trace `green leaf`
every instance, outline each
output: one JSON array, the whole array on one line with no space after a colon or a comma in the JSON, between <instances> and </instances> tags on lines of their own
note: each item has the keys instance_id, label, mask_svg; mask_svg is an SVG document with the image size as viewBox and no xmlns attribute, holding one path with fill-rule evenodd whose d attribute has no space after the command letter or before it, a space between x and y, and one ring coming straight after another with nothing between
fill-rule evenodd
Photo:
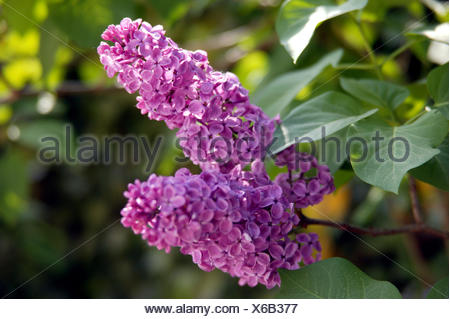
<instances>
[{"instance_id":1,"label":"green leaf","mask_svg":"<svg viewBox=\"0 0 450 319\"><path fill-rule=\"evenodd\" d=\"M440 107L437 107L437 109L448 121L449 119L449 111L448 104L444 104Z\"/></svg>"},{"instance_id":2,"label":"green leaf","mask_svg":"<svg viewBox=\"0 0 450 319\"><path fill-rule=\"evenodd\" d=\"M428 74L427 79L427 87L429 92L435 103L435 106L443 106L448 105L449 101L449 65L448 63L434 69Z\"/></svg>"},{"instance_id":3,"label":"green leaf","mask_svg":"<svg viewBox=\"0 0 450 319\"><path fill-rule=\"evenodd\" d=\"M164 20L164 25L166 28L171 25L178 20L182 19L187 13L189 9L192 5L192 1L180 0L167 0L163 1L159 0L147 0L153 9L155 9Z\"/></svg>"},{"instance_id":4,"label":"green leaf","mask_svg":"<svg viewBox=\"0 0 450 319\"><path fill-rule=\"evenodd\" d=\"M39 59L41 63L42 67L42 77L44 77L49 73L53 66L57 49L61 43L52 35L47 31L51 27L48 27L46 22L44 25L45 31L43 30L40 31Z\"/></svg>"},{"instance_id":5,"label":"green leaf","mask_svg":"<svg viewBox=\"0 0 450 319\"><path fill-rule=\"evenodd\" d=\"M342 93L336 92L327 92L302 104L291 111L283 120L282 124L278 126L274 134L274 143L271 147L272 153L277 153L297 142L309 142L305 139L312 141L318 140L323 137L323 131L326 131L324 136L328 136L358 121L371 115L378 111L374 109L367 111L362 110L358 102L352 98Z\"/></svg>"},{"instance_id":6,"label":"green leaf","mask_svg":"<svg viewBox=\"0 0 450 319\"><path fill-rule=\"evenodd\" d=\"M345 147L346 140L348 127L347 127L339 131L315 142L315 156L321 165L327 165L333 175L340 167L347 158Z\"/></svg>"},{"instance_id":7,"label":"green leaf","mask_svg":"<svg viewBox=\"0 0 450 319\"><path fill-rule=\"evenodd\" d=\"M427 296L427 299L448 299L449 297L449 278L448 276L438 281L431 289Z\"/></svg>"},{"instance_id":8,"label":"green leaf","mask_svg":"<svg viewBox=\"0 0 450 319\"><path fill-rule=\"evenodd\" d=\"M259 106L271 117L281 114L286 107L295 97L299 91L307 85L325 69L329 65L336 65L341 59L343 51L340 49L330 53L311 66L301 70L294 71L281 75L268 84L258 88L256 92L251 97L252 103Z\"/></svg>"},{"instance_id":9,"label":"green leaf","mask_svg":"<svg viewBox=\"0 0 450 319\"><path fill-rule=\"evenodd\" d=\"M45 137L56 137L60 142L61 149L65 149L66 145L66 140L65 129L68 124L58 120L48 119L42 119L31 122L25 122L17 125L20 132L18 142L28 147L38 149L46 145L46 143L42 143L41 139Z\"/></svg>"},{"instance_id":10,"label":"green leaf","mask_svg":"<svg viewBox=\"0 0 450 319\"><path fill-rule=\"evenodd\" d=\"M337 191L341 186L342 186L348 183L354 176L354 174L352 170L338 170L333 174L334 184Z\"/></svg>"},{"instance_id":11,"label":"green leaf","mask_svg":"<svg viewBox=\"0 0 450 319\"><path fill-rule=\"evenodd\" d=\"M17 124L20 133L17 142L29 148L36 149L39 156L41 151L49 148L53 148L57 147L59 149L51 156L57 156L58 160L65 161L75 156L76 150L75 146L76 140L76 135L72 126L68 123L53 119L41 119L30 122L26 122ZM51 137L51 140L43 139L47 137Z\"/></svg>"},{"instance_id":12,"label":"green leaf","mask_svg":"<svg viewBox=\"0 0 450 319\"><path fill-rule=\"evenodd\" d=\"M323 298L330 299L381 299L379 298L387 299L402 298L396 287L387 281L382 281L374 280L350 262L342 258L331 258L317 262L295 271L284 270L280 270L281 280L281 287L279 291L278 298L312 299L319 299Z\"/></svg>"},{"instance_id":13,"label":"green leaf","mask_svg":"<svg viewBox=\"0 0 450 319\"><path fill-rule=\"evenodd\" d=\"M377 0L375 1L369 1L362 14L362 19L365 21L376 22L382 22L386 24L388 20L389 26L392 26L392 23L386 18L386 14L390 8L395 7L405 7L412 2L409 0Z\"/></svg>"},{"instance_id":14,"label":"green leaf","mask_svg":"<svg viewBox=\"0 0 450 319\"><path fill-rule=\"evenodd\" d=\"M449 166L448 162L449 158L449 154L448 138L438 147L439 153L426 163L412 170L411 169L411 174L418 179L441 189L448 191L449 187ZM435 105L431 107L432 110L436 110L448 120L449 118L448 110L449 90L448 91L449 83L449 66L448 63L432 70L427 77L427 87L429 92L435 103Z\"/></svg>"},{"instance_id":15,"label":"green leaf","mask_svg":"<svg viewBox=\"0 0 450 319\"><path fill-rule=\"evenodd\" d=\"M19 1L15 0L4 0L0 2L2 11L3 11L2 15L7 22L10 29L23 33L29 29L34 27L32 23L37 23L34 18L33 13L34 6L35 4L35 0L23 0Z\"/></svg>"},{"instance_id":16,"label":"green leaf","mask_svg":"<svg viewBox=\"0 0 450 319\"><path fill-rule=\"evenodd\" d=\"M411 169L411 174L418 179L425 182L444 190L448 191L449 187L449 141L447 137L444 141L438 148L440 153L435 156L429 161L422 165L412 170Z\"/></svg>"},{"instance_id":17,"label":"green leaf","mask_svg":"<svg viewBox=\"0 0 450 319\"><path fill-rule=\"evenodd\" d=\"M426 113L411 124L394 127L379 119L369 119L356 123L349 128L349 133L346 140L349 146L351 163L356 175L364 181L370 184L391 192L397 193L402 179L406 172L425 163L440 152L435 147L440 144L448 133L448 122L436 109Z\"/></svg>"},{"instance_id":18,"label":"green leaf","mask_svg":"<svg viewBox=\"0 0 450 319\"><path fill-rule=\"evenodd\" d=\"M27 170L27 164L26 160L20 152L8 150L0 155L0 174L1 178L0 189L0 218L8 224L14 224L19 216L25 209L27 205L29 193L29 180Z\"/></svg>"},{"instance_id":19,"label":"green leaf","mask_svg":"<svg viewBox=\"0 0 450 319\"><path fill-rule=\"evenodd\" d=\"M232 71L239 79L243 87L244 87L250 92L254 92L259 84L263 79L269 68L269 61L268 54L265 52L260 50L256 50L252 52L247 54L234 65Z\"/></svg>"},{"instance_id":20,"label":"green leaf","mask_svg":"<svg viewBox=\"0 0 450 319\"><path fill-rule=\"evenodd\" d=\"M286 0L283 4L279 12L276 23L276 30L280 39L281 44L285 47L293 59L295 63L312 38L315 29L319 23L332 18L355 10L359 10L365 7L367 0L349 0L342 4L338 5L332 0Z\"/></svg>"},{"instance_id":21,"label":"green leaf","mask_svg":"<svg viewBox=\"0 0 450 319\"><path fill-rule=\"evenodd\" d=\"M408 35L412 35L423 36L431 40L449 44L449 24L447 23L443 23L435 26L427 26L416 29L405 34Z\"/></svg>"},{"instance_id":22,"label":"green leaf","mask_svg":"<svg viewBox=\"0 0 450 319\"><path fill-rule=\"evenodd\" d=\"M409 95L409 91L407 88L394 84L385 81L369 79L359 79L341 78L340 81L341 86L345 91L364 102L376 106L384 107L394 111Z\"/></svg>"},{"instance_id":23,"label":"green leaf","mask_svg":"<svg viewBox=\"0 0 450 319\"><path fill-rule=\"evenodd\" d=\"M96 1L84 0L71 0L62 2L52 3L49 4L49 21L58 32L58 35L76 43L79 47L86 48L93 48L97 46L101 40L100 36L109 24L119 24L123 17L128 17L133 18L134 14L134 5L133 1L112 0L100 0Z\"/></svg>"},{"instance_id":24,"label":"green leaf","mask_svg":"<svg viewBox=\"0 0 450 319\"><path fill-rule=\"evenodd\" d=\"M366 199L353 209L352 216L350 217L350 221L355 224L362 226L370 225L374 223L377 216L380 217L377 213L377 209L379 208L381 203L385 200L386 194L382 189L375 187L371 187L367 194Z\"/></svg>"}]
</instances>

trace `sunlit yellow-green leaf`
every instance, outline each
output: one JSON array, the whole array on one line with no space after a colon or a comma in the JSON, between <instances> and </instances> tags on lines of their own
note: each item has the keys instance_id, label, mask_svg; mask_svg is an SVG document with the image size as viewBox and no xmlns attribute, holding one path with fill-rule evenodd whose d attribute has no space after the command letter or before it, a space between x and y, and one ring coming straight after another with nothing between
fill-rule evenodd
<instances>
[{"instance_id":1,"label":"sunlit yellow-green leaf","mask_svg":"<svg viewBox=\"0 0 450 319\"><path fill-rule=\"evenodd\" d=\"M0 105L0 125L2 125L6 123L11 119L13 112L12 113L12 108L8 105Z\"/></svg>"},{"instance_id":2,"label":"sunlit yellow-green leaf","mask_svg":"<svg viewBox=\"0 0 450 319\"><path fill-rule=\"evenodd\" d=\"M45 20L47 18L48 14L48 8L47 4L45 0L37 0L33 8L33 15L35 19L39 22L41 22Z\"/></svg>"},{"instance_id":3,"label":"sunlit yellow-green leaf","mask_svg":"<svg viewBox=\"0 0 450 319\"><path fill-rule=\"evenodd\" d=\"M34 28L32 28L23 33L23 34L13 30L7 33L4 40L0 42L0 58L4 60L11 60L18 57L29 57L34 56L38 53L39 47L39 32Z\"/></svg>"},{"instance_id":4,"label":"sunlit yellow-green leaf","mask_svg":"<svg viewBox=\"0 0 450 319\"><path fill-rule=\"evenodd\" d=\"M254 90L261 81L266 74L268 70L268 57L266 53L262 51L255 51L250 53L240 60L233 69L233 71L239 78L242 84L251 94Z\"/></svg>"},{"instance_id":5,"label":"sunlit yellow-green leaf","mask_svg":"<svg viewBox=\"0 0 450 319\"><path fill-rule=\"evenodd\" d=\"M4 75L10 84L16 88L22 88L26 83L39 81L42 73L42 69L40 61L36 58L20 58L13 61L7 64L4 68Z\"/></svg>"}]
</instances>

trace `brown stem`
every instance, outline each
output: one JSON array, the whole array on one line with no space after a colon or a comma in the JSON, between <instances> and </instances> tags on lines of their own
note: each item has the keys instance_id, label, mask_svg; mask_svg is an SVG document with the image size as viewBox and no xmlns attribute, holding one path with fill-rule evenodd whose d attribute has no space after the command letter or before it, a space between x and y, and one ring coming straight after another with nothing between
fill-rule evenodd
<instances>
[{"instance_id":1,"label":"brown stem","mask_svg":"<svg viewBox=\"0 0 450 319\"><path fill-rule=\"evenodd\" d=\"M425 233L434 236L440 237L444 239L448 239L448 232L432 228L424 224L412 224L401 226L397 228L378 228L380 229L372 228L365 228L345 223L338 223L330 220L326 220L310 218L306 216L299 209L297 212L300 218L300 226L304 228L310 225L319 225L332 227L356 234L363 235L374 236L372 237L381 236L392 235L404 233Z\"/></svg>"},{"instance_id":2,"label":"brown stem","mask_svg":"<svg viewBox=\"0 0 450 319\"><path fill-rule=\"evenodd\" d=\"M417 187L416 183L414 179L411 175L408 175L409 191L411 202L412 214L413 212L414 219L417 224L421 224L423 223L422 214L421 216L420 206L417 193Z\"/></svg>"}]
</instances>

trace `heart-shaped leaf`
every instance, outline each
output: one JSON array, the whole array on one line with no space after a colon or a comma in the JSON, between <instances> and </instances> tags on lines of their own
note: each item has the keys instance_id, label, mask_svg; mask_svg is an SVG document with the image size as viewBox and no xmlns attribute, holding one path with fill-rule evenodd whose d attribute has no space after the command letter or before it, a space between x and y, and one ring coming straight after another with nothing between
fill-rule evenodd
<instances>
[{"instance_id":1,"label":"heart-shaped leaf","mask_svg":"<svg viewBox=\"0 0 450 319\"><path fill-rule=\"evenodd\" d=\"M357 176L366 182L370 184L391 192L397 193L401 181L406 172L425 163L440 152L435 147L439 145L448 133L448 122L436 109L426 113L411 124L394 127L379 119L369 119L356 123L349 128L349 133L347 137L347 145L349 145L351 163Z\"/></svg>"},{"instance_id":2,"label":"heart-shaped leaf","mask_svg":"<svg viewBox=\"0 0 450 319\"><path fill-rule=\"evenodd\" d=\"M442 106L448 105L449 101L449 63L438 67L434 69L428 74L427 79L427 88L437 107Z\"/></svg>"},{"instance_id":3,"label":"heart-shaped leaf","mask_svg":"<svg viewBox=\"0 0 450 319\"><path fill-rule=\"evenodd\" d=\"M257 91L252 95L251 99L253 103L259 106L271 117L281 113L291 101L292 101L299 91L307 85L316 77L329 65L334 65L339 62L342 56L342 50L338 49L330 53L311 66L304 69L290 72L282 75L265 85L257 89Z\"/></svg>"},{"instance_id":4,"label":"heart-shaped leaf","mask_svg":"<svg viewBox=\"0 0 450 319\"><path fill-rule=\"evenodd\" d=\"M369 79L359 79L341 78L340 81L341 87L347 92L360 100L375 106L384 107L394 111L409 95L409 91L407 88L391 83L385 81Z\"/></svg>"},{"instance_id":5,"label":"heart-shaped leaf","mask_svg":"<svg viewBox=\"0 0 450 319\"><path fill-rule=\"evenodd\" d=\"M377 111L376 109L368 110L363 110L357 101L350 97L342 93L336 92L327 92L302 104L291 111L276 130L274 134L274 143L271 148L273 153L277 153L295 143L308 142L316 141L323 137L328 136L358 121L371 115Z\"/></svg>"},{"instance_id":6,"label":"heart-shaped leaf","mask_svg":"<svg viewBox=\"0 0 450 319\"><path fill-rule=\"evenodd\" d=\"M333 0L288 0L283 3L276 22L276 30L281 42L293 59L295 63L312 38L315 29L319 23L332 18L355 10L360 10L366 6L368 0L349 0L344 3L338 5Z\"/></svg>"},{"instance_id":7,"label":"heart-shaped leaf","mask_svg":"<svg viewBox=\"0 0 450 319\"><path fill-rule=\"evenodd\" d=\"M340 167L347 158L345 147L348 127L347 127L339 131L315 142L315 149L313 154L322 165L327 165L333 175Z\"/></svg>"},{"instance_id":8,"label":"heart-shaped leaf","mask_svg":"<svg viewBox=\"0 0 450 319\"><path fill-rule=\"evenodd\" d=\"M435 156L429 161L417 168L411 170L411 174L418 179L442 189L448 191L449 187L449 141L447 137L444 141L438 148L440 153Z\"/></svg>"},{"instance_id":9,"label":"heart-shaped leaf","mask_svg":"<svg viewBox=\"0 0 450 319\"><path fill-rule=\"evenodd\" d=\"M396 287L387 281L378 281L371 278L350 262L342 258L331 258L317 262L295 271L284 270L280 270L282 282L278 297L279 298L312 299L325 298L330 299L334 298L339 299L349 298L354 299L377 299L381 298L385 299L402 298Z\"/></svg>"}]
</instances>

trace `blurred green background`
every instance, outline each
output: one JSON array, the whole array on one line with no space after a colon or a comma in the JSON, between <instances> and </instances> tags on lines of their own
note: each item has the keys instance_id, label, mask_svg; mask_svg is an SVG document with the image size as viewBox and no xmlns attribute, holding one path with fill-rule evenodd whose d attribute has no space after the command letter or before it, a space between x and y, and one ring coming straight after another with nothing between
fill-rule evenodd
<instances>
[{"instance_id":1,"label":"blurred green background","mask_svg":"<svg viewBox=\"0 0 450 319\"><path fill-rule=\"evenodd\" d=\"M174 134L161 123L150 121L135 108L135 97L116 87L114 79L108 79L98 60L96 49L102 32L110 23L118 24L123 17L142 18L153 24L163 24L169 35L184 48L207 50L212 66L219 70L235 72L250 93L278 74L308 65L337 47L345 47L344 61L353 62L365 55L364 46L357 29L346 15L324 23L319 27L311 43L296 65L279 44L273 25L280 5L279 0L200 0L194 1L158 0L0 0L0 296L19 298L260 298L272 296L277 289L239 287L236 280L218 271L206 274L191 262L191 258L174 251L168 255L150 247L117 222L120 210L125 203L122 193L130 181L147 178L144 160L139 163L76 165L68 163L45 165L36 160L41 137L48 135L63 137L64 124L72 124L75 137L89 133L100 138L108 134L145 135L151 142L160 134L166 138L152 171L167 176L183 165L173 159L181 153L175 147ZM337 256L346 257L375 279L388 280L397 286L405 297L423 297L428 288L397 263L431 284L448 274L448 246L442 240L421 235L400 235L366 240L385 256L345 232L317 227L310 228L320 234L324 248L324 257ZM399 196L395 196L370 187L351 175L343 166L336 177L338 184L348 182L320 204L320 209L336 219L349 221L362 226L393 226L412 221L406 182L402 185ZM424 5L425 1L399 0L370 0L363 14L364 27L373 47L383 45L376 53L381 60L405 43L406 35L395 36L412 23L437 24L448 20L448 7ZM392 81L407 85L413 94L406 102L405 112L418 112L428 100L423 78L439 62L429 58L429 41L419 41L407 51L383 66L383 75ZM448 193L419 182L419 193L428 223L435 227L448 229ZM304 100L339 86L337 79L330 80L340 71L329 68L298 94L297 100ZM352 77L367 76L367 71L344 71ZM314 216L314 210L306 210L307 215Z\"/></svg>"}]
</instances>

